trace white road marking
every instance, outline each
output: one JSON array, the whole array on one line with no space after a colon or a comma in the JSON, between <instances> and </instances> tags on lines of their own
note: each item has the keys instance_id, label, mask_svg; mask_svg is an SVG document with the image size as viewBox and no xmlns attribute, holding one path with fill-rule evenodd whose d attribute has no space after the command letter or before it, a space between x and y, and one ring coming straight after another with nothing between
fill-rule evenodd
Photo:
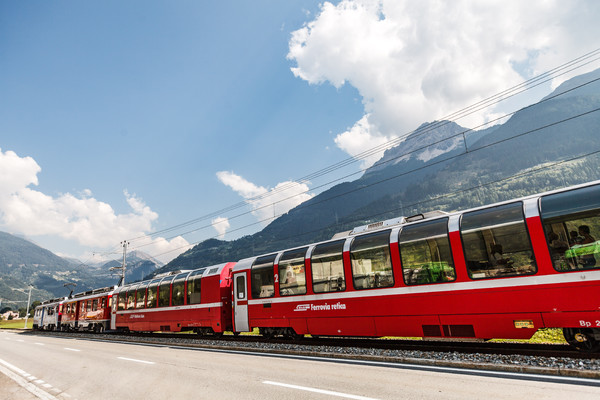
<instances>
[{"instance_id":1,"label":"white road marking","mask_svg":"<svg viewBox=\"0 0 600 400\"><path fill-rule=\"evenodd\" d=\"M45 383L43 380L39 379L34 382L34 383L38 384L42 384Z\"/></svg>"},{"instance_id":2,"label":"white road marking","mask_svg":"<svg viewBox=\"0 0 600 400\"><path fill-rule=\"evenodd\" d=\"M56 397L43 390L38 387L17 374L16 372L21 373L25 373L17 367L0 359L0 372L9 377L23 388L34 395L40 399L45 400L58 400Z\"/></svg>"},{"instance_id":3,"label":"white road marking","mask_svg":"<svg viewBox=\"0 0 600 400\"><path fill-rule=\"evenodd\" d=\"M124 360L141 363L150 364L155 364L155 362L134 359L122 357L116 357L119 359Z\"/></svg>"},{"instance_id":4,"label":"white road marking","mask_svg":"<svg viewBox=\"0 0 600 400\"><path fill-rule=\"evenodd\" d=\"M17 339L18 342L25 342L25 341L21 339Z\"/></svg>"},{"instance_id":5,"label":"white road marking","mask_svg":"<svg viewBox=\"0 0 600 400\"><path fill-rule=\"evenodd\" d=\"M33 344L43 346L46 344L41 343L37 343L37 342Z\"/></svg>"},{"instance_id":6,"label":"white road marking","mask_svg":"<svg viewBox=\"0 0 600 400\"><path fill-rule=\"evenodd\" d=\"M313 388L276 382L268 381L263 381L264 384L279 386L292 389L300 390L322 394L333 396L340 397L357 400L375 400L377 399L362 396L354 395L338 392Z\"/></svg>"},{"instance_id":7,"label":"white road marking","mask_svg":"<svg viewBox=\"0 0 600 400\"><path fill-rule=\"evenodd\" d=\"M52 388L52 385L48 384L48 383L41 385L46 388Z\"/></svg>"},{"instance_id":8,"label":"white road marking","mask_svg":"<svg viewBox=\"0 0 600 400\"><path fill-rule=\"evenodd\" d=\"M64 348L64 350L76 352L80 352L81 350L70 348Z\"/></svg>"}]
</instances>

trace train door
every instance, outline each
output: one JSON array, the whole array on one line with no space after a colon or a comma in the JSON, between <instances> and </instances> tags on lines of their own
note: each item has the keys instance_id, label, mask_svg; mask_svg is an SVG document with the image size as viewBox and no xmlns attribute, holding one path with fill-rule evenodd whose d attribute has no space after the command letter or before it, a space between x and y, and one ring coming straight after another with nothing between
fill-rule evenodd
<instances>
[{"instance_id":1,"label":"train door","mask_svg":"<svg viewBox=\"0 0 600 400\"><path fill-rule=\"evenodd\" d=\"M248 310L248 296L246 279L247 281L247 276L246 272L234 273L234 320L235 324L234 328L236 332L249 331Z\"/></svg>"},{"instance_id":2,"label":"train door","mask_svg":"<svg viewBox=\"0 0 600 400\"><path fill-rule=\"evenodd\" d=\"M118 294L114 294L112 297L112 302L108 301L111 305L110 310L111 308L110 315L111 313L110 322L110 329L112 330L116 330L116 316L118 305Z\"/></svg>"},{"instance_id":3,"label":"train door","mask_svg":"<svg viewBox=\"0 0 600 400\"><path fill-rule=\"evenodd\" d=\"M40 329L44 329L44 319L46 311L46 307L42 307L40 310L41 315L40 316L40 321L39 325Z\"/></svg>"}]
</instances>

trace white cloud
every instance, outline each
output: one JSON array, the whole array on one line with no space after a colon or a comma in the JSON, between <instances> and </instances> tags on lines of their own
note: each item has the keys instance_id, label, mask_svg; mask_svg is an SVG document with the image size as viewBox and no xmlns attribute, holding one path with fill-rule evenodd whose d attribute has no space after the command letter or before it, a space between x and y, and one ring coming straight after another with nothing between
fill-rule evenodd
<instances>
[{"instance_id":1,"label":"white cloud","mask_svg":"<svg viewBox=\"0 0 600 400\"><path fill-rule=\"evenodd\" d=\"M258 186L246 180L242 177L232 172L225 171L221 171L216 174L221 182L232 189L244 198L253 209L252 214L260 220L264 226L268 225L274 218L286 212L313 197L312 195L306 193L309 189L308 185L289 181L281 182L271 189Z\"/></svg>"},{"instance_id":2,"label":"white cloud","mask_svg":"<svg viewBox=\"0 0 600 400\"><path fill-rule=\"evenodd\" d=\"M158 219L158 215L137 196L124 191L124 196L132 211L118 215L109 204L93 198L91 190L85 188L78 196L68 193L55 197L47 195L30 187L38 184L37 174L42 170L32 157L20 157L12 151L3 152L0 148L0 230L32 237L49 235L75 242L80 245L97 249L109 248L125 238L142 237L152 230L152 223ZM151 240L153 244L143 249L151 255L165 252L189 244L182 237L169 240L161 238ZM167 256L171 259L180 253L174 253Z\"/></svg>"},{"instance_id":3,"label":"white cloud","mask_svg":"<svg viewBox=\"0 0 600 400\"><path fill-rule=\"evenodd\" d=\"M592 38L600 36L600 24L596 23L600 13L600 2L543 0L525 2L500 0L476 1L344 0L337 4L323 3L319 14L302 28L291 34L288 58L296 62L293 73L311 84L329 83L338 88L347 83L357 88L362 96L365 114L351 129L338 135L335 140L338 147L353 155L411 131L423 122L436 120L521 82L525 78L543 72L594 49ZM497 108L489 108L484 112L456 122L466 126L476 126L498 113ZM553 82L555 86L569 77L587 71L582 68ZM382 153L366 161L363 166L371 165ZM597 63L586 67L588 71L597 67Z\"/></svg>"},{"instance_id":4,"label":"white cloud","mask_svg":"<svg viewBox=\"0 0 600 400\"><path fill-rule=\"evenodd\" d=\"M221 217L217 217L217 218L211 220L211 223L213 227L217 232L219 240L220 239L224 239L225 235L225 234L230 227L230 224L228 218Z\"/></svg>"}]
</instances>

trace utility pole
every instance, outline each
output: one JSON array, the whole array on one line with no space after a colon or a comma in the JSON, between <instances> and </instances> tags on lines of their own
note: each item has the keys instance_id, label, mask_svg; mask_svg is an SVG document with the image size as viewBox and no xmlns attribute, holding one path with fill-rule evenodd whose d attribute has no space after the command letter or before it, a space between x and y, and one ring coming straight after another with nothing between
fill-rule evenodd
<instances>
[{"instance_id":1,"label":"utility pole","mask_svg":"<svg viewBox=\"0 0 600 400\"><path fill-rule=\"evenodd\" d=\"M123 257L122 266L120 267L116 267L110 268L111 272L113 270L121 270L121 277L120 281L118 285L119 287L124 285L125 281L126 261L126 257L127 247L130 243L126 241L122 241L121 244L123 248Z\"/></svg>"},{"instance_id":2,"label":"utility pole","mask_svg":"<svg viewBox=\"0 0 600 400\"><path fill-rule=\"evenodd\" d=\"M29 293L28 297L27 308L25 322L24 329L28 328L27 327L28 318L29 314L30 301L31 297L32 286L30 286L29 289Z\"/></svg>"}]
</instances>

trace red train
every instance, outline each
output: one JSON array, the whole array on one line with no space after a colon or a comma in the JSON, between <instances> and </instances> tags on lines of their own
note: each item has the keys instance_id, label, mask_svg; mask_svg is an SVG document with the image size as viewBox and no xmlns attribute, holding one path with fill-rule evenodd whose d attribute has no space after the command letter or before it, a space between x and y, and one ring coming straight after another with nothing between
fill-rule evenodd
<instances>
[{"instance_id":1,"label":"red train","mask_svg":"<svg viewBox=\"0 0 600 400\"><path fill-rule=\"evenodd\" d=\"M600 187L598 181L587 184L451 214L436 212L371 224L334 236L331 240L220 265L124 286L113 290L52 303L63 315L56 327L73 327L72 320L82 321L75 328L96 327L101 320L103 329L141 331L175 331L192 330L202 333L243 332L258 328L263 335L364 336L394 336L460 338L529 338L540 328L562 328L567 342L581 350L600 351L600 239ZM101 316L96 320L88 316L88 301L93 311L96 297ZM86 313L72 316L72 311L81 312L81 302L86 302Z\"/></svg>"}]
</instances>

